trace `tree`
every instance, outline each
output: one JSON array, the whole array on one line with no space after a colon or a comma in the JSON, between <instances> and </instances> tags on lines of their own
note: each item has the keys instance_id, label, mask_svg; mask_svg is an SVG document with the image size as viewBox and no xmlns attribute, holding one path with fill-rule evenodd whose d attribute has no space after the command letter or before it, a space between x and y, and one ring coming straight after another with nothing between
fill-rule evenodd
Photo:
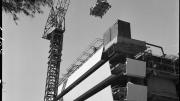
<instances>
[{"instance_id":1,"label":"tree","mask_svg":"<svg viewBox=\"0 0 180 101\"><path fill-rule=\"evenodd\" d=\"M2 11L5 11L3 12L8 13L12 15L13 16L13 20L15 21L19 19L18 17L18 13L19 14L21 13L26 15L27 16L34 17L36 13L40 13L39 14L43 13L42 9L41 8L42 6L46 6L51 7L52 5L53 0L2 0Z\"/></svg>"}]
</instances>

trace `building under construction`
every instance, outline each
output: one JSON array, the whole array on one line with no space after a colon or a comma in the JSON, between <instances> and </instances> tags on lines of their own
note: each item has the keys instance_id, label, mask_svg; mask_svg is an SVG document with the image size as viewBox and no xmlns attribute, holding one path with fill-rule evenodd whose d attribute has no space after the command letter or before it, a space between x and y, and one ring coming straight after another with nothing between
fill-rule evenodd
<instances>
[{"instance_id":1,"label":"building under construction","mask_svg":"<svg viewBox=\"0 0 180 101\"><path fill-rule=\"evenodd\" d=\"M157 45L152 44L144 41L138 40L131 38L131 31L129 22L119 20L107 30L104 34L102 39L96 39L82 54L68 69L68 72L63 78L59 79L62 50L63 42L63 35L65 31L65 16L69 6L71 0L57 0L52 3L52 7L48 18L45 27L44 31L43 38L50 41L50 46L47 76L46 80L44 101L109 101L179 101L179 56L172 56L165 54L162 47ZM106 0L97 0L95 6L90 8L90 15L102 18L107 11L112 7ZM154 47L160 49L162 53L161 55L156 55L152 52L151 47Z\"/></svg>"},{"instance_id":2,"label":"building under construction","mask_svg":"<svg viewBox=\"0 0 180 101\"><path fill-rule=\"evenodd\" d=\"M119 101L179 101L179 56L170 56L165 54L162 47L139 40L133 39L131 35L130 23L124 21L118 20L115 24L110 27L104 34L103 39L98 39L89 46L87 50L83 52L81 56L70 66L68 72L64 77L60 79L58 88L58 92L57 96L55 100L64 101ZM162 52L162 54L158 56L153 54L150 47L154 47L159 48Z\"/></svg>"}]
</instances>

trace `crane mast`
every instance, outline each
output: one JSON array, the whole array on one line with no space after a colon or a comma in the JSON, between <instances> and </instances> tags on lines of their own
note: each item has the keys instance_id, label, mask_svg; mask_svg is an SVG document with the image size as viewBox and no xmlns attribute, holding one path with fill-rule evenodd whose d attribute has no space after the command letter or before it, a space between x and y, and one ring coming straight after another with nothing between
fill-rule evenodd
<instances>
[{"instance_id":1,"label":"crane mast","mask_svg":"<svg viewBox=\"0 0 180 101\"><path fill-rule=\"evenodd\" d=\"M62 51L63 41L63 34L65 30L65 15L67 11L68 7L70 3L70 0L54 0L52 3L52 5L47 21L44 29L44 33L42 37L43 38L49 40L50 40L50 49L49 54L50 54L48 58L49 58L48 65L46 81L45 90L44 101L53 101L57 95L58 91L59 76L60 72L60 67Z\"/></svg>"}]
</instances>

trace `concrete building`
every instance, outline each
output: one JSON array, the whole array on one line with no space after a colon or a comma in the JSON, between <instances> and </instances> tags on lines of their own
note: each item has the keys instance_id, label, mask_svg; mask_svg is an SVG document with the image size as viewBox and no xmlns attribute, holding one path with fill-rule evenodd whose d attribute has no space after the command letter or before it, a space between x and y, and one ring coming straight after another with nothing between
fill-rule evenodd
<instances>
[{"instance_id":1,"label":"concrete building","mask_svg":"<svg viewBox=\"0 0 180 101\"><path fill-rule=\"evenodd\" d=\"M106 31L99 45L90 46L89 50L87 50L83 55L79 57L77 62L72 65L69 69L69 73L65 77L60 80L57 99L60 101L114 101L179 101L179 93L178 89L179 81L179 57L169 58L163 51L162 47L148 43L144 41L136 40L131 38L130 23L123 21L119 20ZM159 56L154 55L150 50L148 46L159 48L162 52L163 55Z\"/></svg>"}]
</instances>

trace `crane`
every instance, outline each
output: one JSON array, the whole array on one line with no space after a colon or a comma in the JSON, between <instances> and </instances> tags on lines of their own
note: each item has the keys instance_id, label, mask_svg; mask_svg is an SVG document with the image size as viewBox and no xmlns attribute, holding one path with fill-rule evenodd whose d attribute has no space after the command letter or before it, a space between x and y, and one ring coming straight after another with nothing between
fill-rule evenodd
<instances>
[{"instance_id":1,"label":"crane","mask_svg":"<svg viewBox=\"0 0 180 101\"><path fill-rule=\"evenodd\" d=\"M44 33L42 37L43 38L49 40L50 40L50 49L49 53L50 53L49 57L47 74L46 81L45 90L44 101L53 101L57 95L58 90L58 86L60 70L61 54L63 42L63 34L65 30L65 15L67 11L68 7L70 3L70 0L57 0L52 2L52 6L44 29Z\"/></svg>"},{"instance_id":2,"label":"crane","mask_svg":"<svg viewBox=\"0 0 180 101\"><path fill-rule=\"evenodd\" d=\"M70 2L70 0L53 0L51 8L46 24L45 23L44 33L42 37L42 38L46 39L50 41L50 47L49 54L50 54L48 58L49 58L48 65L46 81L45 90L44 101L52 101L56 98L58 90L59 77L60 73L60 65L62 52L63 40L63 34L65 31L65 16L69 6ZM97 3L100 5L96 5L93 9L92 7L90 11L91 15L96 15L102 17L109 7L105 1L107 0L97 0ZM105 2L106 5L104 6L103 6Z\"/></svg>"}]
</instances>

